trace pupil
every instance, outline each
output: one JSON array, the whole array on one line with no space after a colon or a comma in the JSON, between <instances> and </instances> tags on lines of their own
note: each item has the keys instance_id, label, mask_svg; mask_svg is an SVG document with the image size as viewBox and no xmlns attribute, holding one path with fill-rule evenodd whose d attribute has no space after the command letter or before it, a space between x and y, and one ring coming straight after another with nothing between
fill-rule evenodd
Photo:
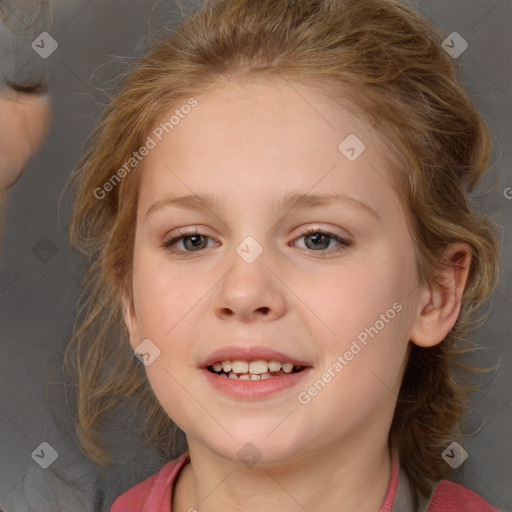
<instances>
[{"instance_id":1,"label":"pupil","mask_svg":"<svg viewBox=\"0 0 512 512\"><path fill-rule=\"evenodd\" d=\"M200 239L202 235L190 235L185 239L185 243L188 241L192 241L192 247L195 248L199 247L201 244Z\"/></svg>"},{"instance_id":2,"label":"pupil","mask_svg":"<svg viewBox=\"0 0 512 512\"><path fill-rule=\"evenodd\" d=\"M326 235L322 233L314 233L316 234L309 235L309 238L315 239L314 244L313 242L313 247L319 247L319 245L317 244L320 240L317 239L317 237L324 237L324 242L321 247L325 246L325 238L329 235ZM328 247L328 242L327 245Z\"/></svg>"}]
</instances>

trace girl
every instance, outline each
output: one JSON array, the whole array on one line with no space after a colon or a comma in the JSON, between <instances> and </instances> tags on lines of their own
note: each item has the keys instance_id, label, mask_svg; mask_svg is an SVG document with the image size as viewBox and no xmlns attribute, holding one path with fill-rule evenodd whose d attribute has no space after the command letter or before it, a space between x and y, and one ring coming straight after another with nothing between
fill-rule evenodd
<instances>
[{"instance_id":1,"label":"girl","mask_svg":"<svg viewBox=\"0 0 512 512\"><path fill-rule=\"evenodd\" d=\"M440 479L466 458L458 426L467 407L469 386L459 356L467 351L476 313L496 287L499 273L499 239L492 221L472 210L467 195L485 171L491 150L487 126L458 82L453 58L442 48L443 37L411 8L395 0L214 0L186 16L179 28L159 39L135 67L101 118L74 176L76 202L69 229L71 243L89 259L83 314L66 354L66 367L78 377L77 433L87 455L104 468L111 461L98 431L126 397L136 402L148 441L168 460L173 457L178 429L185 433L188 451L115 500L111 512L160 511L417 511L493 511L498 510L468 488Z\"/></svg>"}]
</instances>

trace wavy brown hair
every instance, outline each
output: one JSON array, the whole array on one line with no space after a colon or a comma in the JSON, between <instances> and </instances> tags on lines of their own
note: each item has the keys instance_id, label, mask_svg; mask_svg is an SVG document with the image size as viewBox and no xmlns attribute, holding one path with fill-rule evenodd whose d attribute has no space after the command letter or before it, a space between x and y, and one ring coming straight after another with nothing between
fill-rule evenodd
<instances>
[{"instance_id":1,"label":"wavy brown hair","mask_svg":"<svg viewBox=\"0 0 512 512\"><path fill-rule=\"evenodd\" d=\"M128 72L93 132L71 181L77 196L69 228L70 242L86 259L83 294L73 337L65 353L65 367L76 381L76 432L87 457L104 467L113 462L99 433L107 418L130 400L136 405L146 439L164 458L174 457L178 428L155 399L142 364L133 356L122 315L122 294L131 299L132 258L140 172L134 169L100 201L94 195L145 141L150 129L159 117L214 83L225 81L285 80L292 84L307 85L371 123L389 143L390 157L394 163L393 185L403 204L416 255L419 286L439 282L447 264L442 254L451 242L464 242L472 257L459 317L444 341L431 348L412 347L388 438L398 446L402 466L408 475L415 498L430 491L431 481L441 479L449 468L440 455L450 442L461 437L459 425L468 407L471 382L462 355L473 348L468 334L481 324L477 314L497 285L500 271L498 226L487 214L475 212L468 194L486 171L492 147L489 129L462 86L460 65L442 49L443 36L414 8L395 0L206 0L205 4L184 14L182 24L160 35Z\"/></svg>"}]
</instances>

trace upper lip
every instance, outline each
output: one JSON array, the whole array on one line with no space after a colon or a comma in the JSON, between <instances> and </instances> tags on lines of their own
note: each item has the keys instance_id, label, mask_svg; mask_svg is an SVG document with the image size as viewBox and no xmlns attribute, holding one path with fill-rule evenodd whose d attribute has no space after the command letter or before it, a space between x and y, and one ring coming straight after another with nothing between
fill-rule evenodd
<instances>
[{"instance_id":1,"label":"upper lip","mask_svg":"<svg viewBox=\"0 0 512 512\"><path fill-rule=\"evenodd\" d=\"M240 360L247 361L264 360L269 361L273 360L283 362L289 362L297 366L302 366L306 367L311 366L308 362L296 358L279 351L273 349L268 346L227 346L219 349L212 353L200 363L200 367L205 368L212 365L217 362L221 362L227 360Z\"/></svg>"}]
</instances>

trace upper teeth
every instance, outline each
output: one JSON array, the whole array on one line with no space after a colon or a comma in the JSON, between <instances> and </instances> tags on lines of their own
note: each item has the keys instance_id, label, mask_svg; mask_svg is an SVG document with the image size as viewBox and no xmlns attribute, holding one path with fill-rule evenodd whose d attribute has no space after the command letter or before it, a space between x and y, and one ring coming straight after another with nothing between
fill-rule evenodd
<instances>
[{"instance_id":1,"label":"upper teeth","mask_svg":"<svg viewBox=\"0 0 512 512\"><path fill-rule=\"evenodd\" d=\"M224 360L224 361L216 363L212 365L214 371L218 372L222 370L227 373L231 371L234 373L242 373L263 374L269 371L276 372L282 368L286 373L290 373L292 370L294 365L288 362L284 363L273 360L269 361L263 360L257 360L249 362L240 360Z\"/></svg>"}]
</instances>

